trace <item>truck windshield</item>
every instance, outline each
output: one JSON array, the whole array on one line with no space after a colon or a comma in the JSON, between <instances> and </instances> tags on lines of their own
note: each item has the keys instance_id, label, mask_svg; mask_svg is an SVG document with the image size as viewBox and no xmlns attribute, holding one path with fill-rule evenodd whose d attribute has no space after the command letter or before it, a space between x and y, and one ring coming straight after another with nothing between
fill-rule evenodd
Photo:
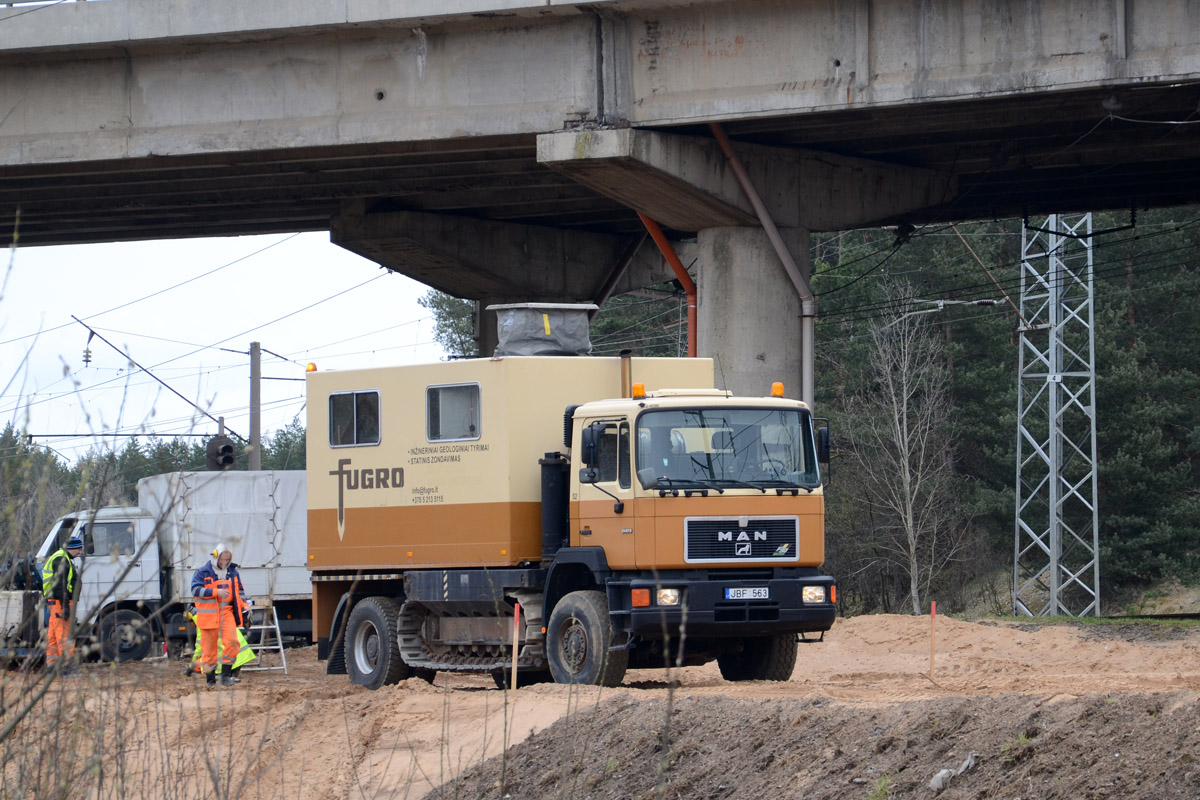
<instances>
[{"instance_id":1,"label":"truck windshield","mask_svg":"<svg viewBox=\"0 0 1200 800\"><path fill-rule=\"evenodd\" d=\"M811 419L807 412L800 409L756 408L692 408L644 411L637 419L636 455L638 472L651 467L660 482L693 483L737 488L738 483L757 487L784 486L817 487L820 483Z\"/></svg>"}]
</instances>

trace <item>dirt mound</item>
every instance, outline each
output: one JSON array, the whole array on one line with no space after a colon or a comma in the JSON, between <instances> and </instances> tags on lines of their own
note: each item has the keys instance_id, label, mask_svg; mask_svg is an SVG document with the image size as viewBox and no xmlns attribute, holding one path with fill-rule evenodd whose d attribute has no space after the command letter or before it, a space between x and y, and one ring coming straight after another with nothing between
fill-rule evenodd
<instances>
[{"instance_id":1,"label":"dirt mound","mask_svg":"<svg viewBox=\"0 0 1200 800\"><path fill-rule=\"evenodd\" d=\"M726 684L709 667L678 671L670 685L665 672L651 678L642 672L639 691L614 689L508 751L430 794L435 798L763 798L871 798L1131 798L1200 797L1200 628L1151 624L1090 626L1007 622L971 623L939 618L935 637L928 617L872 616L839 621L825 643L802 650L795 677L788 683ZM939 790L929 785L942 772Z\"/></svg>"},{"instance_id":2,"label":"dirt mound","mask_svg":"<svg viewBox=\"0 0 1200 800\"><path fill-rule=\"evenodd\" d=\"M289 672L251 672L235 688L207 690L177 663L159 660L117 665L88 665L83 677L58 682L0 745L0 797L54 796L64 784L95 798L228 797L419 798L435 790L438 798L776 797L841 798L933 797L929 782L940 770L957 770L974 753L974 764L950 780L940 797L1199 797L1200 629L1180 625L1090 626L939 620L933 642L929 617L875 616L838 620L825 642L803 646L794 678L786 682L726 683L714 666L632 672L618 689L537 684L506 692L495 689L490 677L439 674L433 686L416 678L375 692L352 686L344 675L326 675L312 648L288 651ZM11 671L0 678L5 720L13 720L23 693L37 689L36 678ZM930 671L931 644L936 644L933 675Z\"/></svg>"},{"instance_id":3,"label":"dirt mound","mask_svg":"<svg viewBox=\"0 0 1200 800\"><path fill-rule=\"evenodd\" d=\"M557 723L430 795L438 800L477 798L681 798L801 798L812 799L919 797L1144 798L1200 797L1200 705L1194 692L1145 695L1066 697L1015 695L899 702L876 708L822 700L746 700L692 696L681 692L673 701L617 697ZM958 772L944 776L940 795L929 784L941 771Z\"/></svg>"}]
</instances>

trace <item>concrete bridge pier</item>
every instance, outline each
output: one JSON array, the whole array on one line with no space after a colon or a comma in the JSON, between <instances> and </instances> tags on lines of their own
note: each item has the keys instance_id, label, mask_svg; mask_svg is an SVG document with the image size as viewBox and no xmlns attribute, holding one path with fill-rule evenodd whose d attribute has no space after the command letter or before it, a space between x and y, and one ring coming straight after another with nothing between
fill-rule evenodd
<instances>
[{"instance_id":1,"label":"concrete bridge pier","mask_svg":"<svg viewBox=\"0 0 1200 800\"><path fill-rule=\"evenodd\" d=\"M768 237L761 228L741 227L704 228L697 233L698 273L698 355L713 357L717 385L740 395L768 395L773 381L783 381L786 397L801 398L801 304ZM780 233L798 265L807 277L809 233L804 228L780 228Z\"/></svg>"},{"instance_id":2,"label":"concrete bridge pier","mask_svg":"<svg viewBox=\"0 0 1200 800\"><path fill-rule=\"evenodd\" d=\"M784 381L787 396L806 400L802 377L802 305L798 290L764 231L762 219L716 139L631 129L547 133L538 137L538 161L678 232L697 232L699 355L715 357L718 384L739 394L765 394L773 381ZM800 150L738 143L731 146L767 218L777 229L803 284L809 273L809 230L841 230L870 225L910 209L927 207L955 196L954 179L934 172Z\"/></svg>"}]
</instances>

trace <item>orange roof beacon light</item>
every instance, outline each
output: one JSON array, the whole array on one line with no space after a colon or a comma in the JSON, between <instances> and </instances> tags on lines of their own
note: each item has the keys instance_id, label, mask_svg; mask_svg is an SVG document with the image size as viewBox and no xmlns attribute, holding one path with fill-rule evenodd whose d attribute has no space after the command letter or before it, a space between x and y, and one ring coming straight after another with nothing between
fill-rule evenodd
<instances>
[{"instance_id":1,"label":"orange roof beacon light","mask_svg":"<svg viewBox=\"0 0 1200 800\"><path fill-rule=\"evenodd\" d=\"M317 367L315 362L308 362L306 366L306 372L317 372Z\"/></svg>"},{"instance_id":2,"label":"orange roof beacon light","mask_svg":"<svg viewBox=\"0 0 1200 800\"><path fill-rule=\"evenodd\" d=\"M646 397L646 393L644 383L633 383L631 395L633 399L643 399Z\"/></svg>"},{"instance_id":3,"label":"orange roof beacon light","mask_svg":"<svg viewBox=\"0 0 1200 800\"><path fill-rule=\"evenodd\" d=\"M784 397L784 384L781 382L773 382L771 386L771 396L780 398Z\"/></svg>"}]
</instances>

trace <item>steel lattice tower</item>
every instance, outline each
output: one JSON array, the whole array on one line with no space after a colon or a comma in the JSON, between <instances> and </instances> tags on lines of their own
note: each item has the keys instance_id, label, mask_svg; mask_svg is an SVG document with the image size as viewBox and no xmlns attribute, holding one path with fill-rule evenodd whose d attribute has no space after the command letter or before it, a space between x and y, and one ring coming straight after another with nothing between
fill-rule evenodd
<instances>
[{"instance_id":1,"label":"steel lattice tower","mask_svg":"<svg viewBox=\"0 0 1200 800\"><path fill-rule=\"evenodd\" d=\"M1024 225L1021 270L1021 315L1018 400L1018 423L1013 615L1098 615L1100 610L1098 544L1093 297L1092 214L1050 216L1042 229Z\"/></svg>"}]
</instances>

